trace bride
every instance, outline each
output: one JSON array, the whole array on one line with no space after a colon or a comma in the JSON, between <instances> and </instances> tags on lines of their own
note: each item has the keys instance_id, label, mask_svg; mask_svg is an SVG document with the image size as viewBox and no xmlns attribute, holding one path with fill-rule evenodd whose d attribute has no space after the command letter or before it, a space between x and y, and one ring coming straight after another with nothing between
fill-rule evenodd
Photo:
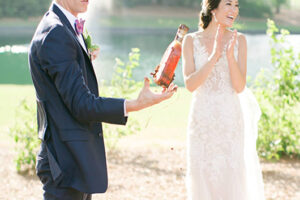
<instances>
[{"instance_id":1,"label":"bride","mask_svg":"<svg viewBox=\"0 0 300 200\"><path fill-rule=\"evenodd\" d=\"M246 86L247 60L247 43L244 35L228 29L234 22L239 13L238 0L203 0L200 16L200 30L187 35L183 42L183 71L186 88L193 94L188 126L188 160L187 187L190 200L264 200L264 192L262 175L256 150L257 125L260 115L260 110L254 96Z\"/></svg>"}]
</instances>

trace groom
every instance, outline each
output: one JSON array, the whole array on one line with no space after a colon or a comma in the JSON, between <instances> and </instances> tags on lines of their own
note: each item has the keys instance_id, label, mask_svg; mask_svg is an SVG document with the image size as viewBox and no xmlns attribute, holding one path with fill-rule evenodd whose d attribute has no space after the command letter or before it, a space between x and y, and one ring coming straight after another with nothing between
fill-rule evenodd
<instances>
[{"instance_id":1,"label":"groom","mask_svg":"<svg viewBox=\"0 0 300 200\"><path fill-rule=\"evenodd\" d=\"M108 184L105 151L103 139L102 122L125 125L127 120L127 113L140 110L158 103L171 97L176 90L177 86L172 85L159 94L152 93L149 88L149 79L145 79L144 87L136 100L130 100L99 97L98 86L92 63L82 36L75 24L78 14L86 11L90 0L55 0L41 21L32 40L29 52L29 61L32 78L36 90L37 102L38 134L42 142L40 151L37 158L37 174L43 184L44 194L44 199L71 200L84 200L91 199L91 193L105 193Z\"/></svg>"}]
</instances>

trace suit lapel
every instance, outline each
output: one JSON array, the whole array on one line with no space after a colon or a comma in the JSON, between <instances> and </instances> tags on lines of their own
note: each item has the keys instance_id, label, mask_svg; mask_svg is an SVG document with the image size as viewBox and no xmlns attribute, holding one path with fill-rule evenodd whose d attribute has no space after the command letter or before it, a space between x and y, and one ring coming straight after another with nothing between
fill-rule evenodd
<instances>
[{"instance_id":1,"label":"suit lapel","mask_svg":"<svg viewBox=\"0 0 300 200\"><path fill-rule=\"evenodd\" d=\"M89 58L89 55L88 54L82 46L78 40L77 35L73 27L70 23L66 16L63 13L54 3L50 9L51 10L59 17L62 22L71 32L73 37L76 41L78 45L79 45L81 49L88 58ZM91 60L89 59L88 59L89 61ZM92 64L91 62L90 64Z\"/></svg>"},{"instance_id":2,"label":"suit lapel","mask_svg":"<svg viewBox=\"0 0 300 200\"><path fill-rule=\"evenodd\" d=\"M95 73L92 62L91 61L90 57L83 47L82 46L78 40L77 35L74 29L67 18L59 8L54 4L53 3L50 9L52 11L59 17L61 21L68 29L72 34L71 34L77 43L80 47L83 52L84 55L88 61L89 64L94 75L96 82L97 82L96 76ZM87 51L88 49L86 43L83 37L83 40L85 44ZM84 36L82 35L81 35L82 37Z\"/></svg>"},{"instance_id":3,"label":"suit lapel","mask_svg":"<svg viewBox=\"0 0 300 200\"><path fill-rule=\"evenodd\" d=\"M88 52L88 47L83 35L82 33L81 36L83 38L84 44Z\"/></svg>"}]
</instances>

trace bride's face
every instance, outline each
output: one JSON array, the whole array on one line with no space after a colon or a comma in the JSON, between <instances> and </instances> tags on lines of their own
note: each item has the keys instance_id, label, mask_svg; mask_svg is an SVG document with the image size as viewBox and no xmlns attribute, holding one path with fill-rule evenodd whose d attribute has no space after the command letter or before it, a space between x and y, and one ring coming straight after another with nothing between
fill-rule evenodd
<instances>
[{"instance_id":1,"label":"bride's face","mask_svg":"<svg viewBox=\"0 0 300 200\"><path fill-rule=\"evenodd\" d=\"M236 19L239 13L239 4L238 0L221 0L220 4L219 4L218 8L212 11L213 15L213 20L214 20L218 23L227 27L232 27L234 22Z\"/></svg>"}]
</instances>

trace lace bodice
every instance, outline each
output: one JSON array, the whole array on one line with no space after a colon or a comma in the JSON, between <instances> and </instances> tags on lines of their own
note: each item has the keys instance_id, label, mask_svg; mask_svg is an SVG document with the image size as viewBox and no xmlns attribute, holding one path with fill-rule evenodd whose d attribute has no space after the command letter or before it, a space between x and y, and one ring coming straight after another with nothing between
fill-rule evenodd
<instances>
[{"instance_id":1,"label":"lace bodice","mask_svg":"<svg viewBox=\"0 0 300 200\"><path fill-rule=\"evenodd\" d=\"M234 93L234 91L232 87L228 65L226 54L226 48L228 47L229 43L229 41L224 47L222 55L218 62L215 66L210 74L204 84L200 86L196 92L200 92L201 91L207 94L211 94L213 93L218 94L227 92L228 93ZM199 33L192 33L193 41L194 59L196 70L200 70L207 61L209 55L208 54L206 47L201 40ZM238 40L236 40L236 44L234 50L236 59L237 59L238 51Z\"/></svg>"}]
</instances>

